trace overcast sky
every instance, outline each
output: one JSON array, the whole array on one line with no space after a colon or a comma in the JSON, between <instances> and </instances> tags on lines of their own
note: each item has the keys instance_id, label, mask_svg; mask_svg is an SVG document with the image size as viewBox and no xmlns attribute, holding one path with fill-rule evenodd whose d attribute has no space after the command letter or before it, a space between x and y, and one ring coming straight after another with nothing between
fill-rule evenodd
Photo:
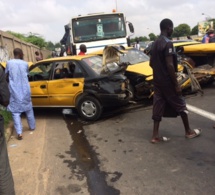
<instances>
[{"instance_id":1,"label":"overcast sky","mask_svg":"<svg viewBox=\"0 0 215 195\"><path fill-rule=\"evenodd\" d=\"M174 22L175 27L182 23L186 23L192 28L200 21L204 21L206 16L215 17L214 9L215 5L214 0L210 1L196 0L124 0L47 0L0 0L0 10L1 16L0 25L0 29L4 31L8 30L24 34L32 33L36 33L42 36L47 41L51 41L54 43L59 42L63 36L64 32L64 25L68 23L71 18L80 14L82 15L90 13L105 12L110 12L114 9L125 14L127 21L132 22L135 29L135 36L148 36L148 34L152 32L159 35L159 24L162 19L169 18ZM203 13L207 14L202 16Z\"/></svg>"}]
</instances>

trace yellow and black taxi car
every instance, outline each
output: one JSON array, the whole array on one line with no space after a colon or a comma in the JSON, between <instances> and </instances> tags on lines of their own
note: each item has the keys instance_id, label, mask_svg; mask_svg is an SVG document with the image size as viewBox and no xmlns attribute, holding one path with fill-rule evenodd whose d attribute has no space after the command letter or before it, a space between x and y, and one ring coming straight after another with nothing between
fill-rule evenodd
<instances>
[{"instance_id":1,"label":"yellow and black taxi car","mask_svg":"<svg viewBox=\"0 0 215 195\"><path fill-rule=\"evenodd\" d=\"M101 115L104 107L125 104L129 102L129 94L126 88L128 84L127 78L123 75L120 67L116 65L110 68L106 66L102 66L102 58L99 56L88 55L90 56L72 56L53 58L47 59L40 61L35 64L30 66L29 71L29 81L31 89L33 107L56 107L69 108L71 107L77 109L79 115L86 120L97 120Z\"/></svg>"}]
</instances>

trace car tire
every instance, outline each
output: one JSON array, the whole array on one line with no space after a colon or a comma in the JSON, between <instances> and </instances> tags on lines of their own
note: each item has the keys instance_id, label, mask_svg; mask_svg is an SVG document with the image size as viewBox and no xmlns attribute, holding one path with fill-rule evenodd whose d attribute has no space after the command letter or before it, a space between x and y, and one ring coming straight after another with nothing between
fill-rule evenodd
<instances>
[{"instance_id":1,"label":"car tire","mask_svg":"<svg viewBox=\"0 0 215 195\"><path fill-rule=\"evenodd\" d=\"M101 104L95 97L91 96L83 96L78 102L77 106L77 110L81 118L85 120L89 120L94 121L98 119L101 116L102 112L103 109Z\"/></svg>"}]
</instances>

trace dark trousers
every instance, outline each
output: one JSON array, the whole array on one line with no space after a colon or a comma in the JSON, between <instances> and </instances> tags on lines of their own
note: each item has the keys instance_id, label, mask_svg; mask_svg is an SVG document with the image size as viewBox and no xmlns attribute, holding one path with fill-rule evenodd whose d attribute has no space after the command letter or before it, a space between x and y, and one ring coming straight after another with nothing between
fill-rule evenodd
<instances>
[{"instance_id":1,"label":"dark trousers","mask_svg":"<svg viewBox=\"0 0 215 195\"><path fill-rule=\"evenodd\" d=\"M170 113L172 112L173 116L172 117L176 116L183 111L187 110L186 105L186 103L182 96L178 96L175 91L174 87L170 84L167 86L158 86L154 85L154 89L153 106L153 114L152 119L160 122L167 109L172 110ZM171 117L170 115L168 117Z\"/></svg>"},{"instance_id":2,"label":"dark trousers","mask_svg":"<svg viewBox=\"0 0 215 195\"><path fill-rule=\"evenodd\" d=\"M15 195L14 187L14 183L10 166L9 161L7 149L7 144L5 139L4 130L4 120L2 116L0 114L0 195Z\"/></svg>"}]
</instances>

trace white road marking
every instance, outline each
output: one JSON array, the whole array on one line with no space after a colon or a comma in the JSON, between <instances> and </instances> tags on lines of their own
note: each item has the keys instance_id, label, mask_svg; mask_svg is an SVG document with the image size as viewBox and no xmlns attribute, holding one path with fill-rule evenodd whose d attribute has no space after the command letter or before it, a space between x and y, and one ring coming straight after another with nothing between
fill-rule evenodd
<instances>
[{"instance_id":1,"label":"white road marking","mask_svg":"<svg viewBox=\"0 0 215 195\"><path fill-rule=\"evenodd\" d=\"M215 114L214 114L210 112L208 112L206 111L191 105L187 104L186 107L187 105L188 111L189 111L193 112L202 116L211 120L215 121Z\"/></svg>"}]
</instances>

